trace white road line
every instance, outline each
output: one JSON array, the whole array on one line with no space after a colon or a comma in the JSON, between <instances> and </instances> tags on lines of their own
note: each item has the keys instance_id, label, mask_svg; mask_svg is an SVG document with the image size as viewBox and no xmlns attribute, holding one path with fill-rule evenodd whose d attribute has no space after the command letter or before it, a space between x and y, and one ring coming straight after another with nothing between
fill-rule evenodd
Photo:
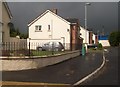
<instances>
[{"instance_id":1,"label":"white road line","mask_svg":"<svg viewBox=\"0 0 120 87\"><path fill-rule=\"evenodd\" d=\"M98 68L93 72L79 81L72 85L76 86L79 85L83 82L91 77L102 69L105 64L105 60L104 51L103 53L103 62L99 68Z\"/></svg>"}]
</instances>

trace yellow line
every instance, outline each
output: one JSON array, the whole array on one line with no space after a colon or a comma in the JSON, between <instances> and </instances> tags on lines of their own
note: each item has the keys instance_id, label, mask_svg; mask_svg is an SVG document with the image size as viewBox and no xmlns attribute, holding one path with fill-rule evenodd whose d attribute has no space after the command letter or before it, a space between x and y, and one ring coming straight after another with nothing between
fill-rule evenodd
<instances>
[{"instance_id":1,"label":"yellow line","mask_svg":"<svg viewBox=\"0 0 120 87\"><path fill-rule=\"evenodd\" d=\"M0 81L0 85L42 85L55 86L61 86L70 87L70 84L61 84L57 83L59 84L55 83L43 83L31 82L18 82L6 81L2 81L1 83Z\"/></svg>"}]
</instances>

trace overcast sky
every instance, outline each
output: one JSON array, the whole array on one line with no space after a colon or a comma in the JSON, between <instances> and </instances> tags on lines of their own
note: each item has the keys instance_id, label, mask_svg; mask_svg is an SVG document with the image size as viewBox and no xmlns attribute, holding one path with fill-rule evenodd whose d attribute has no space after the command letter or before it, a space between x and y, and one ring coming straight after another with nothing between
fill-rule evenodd
<instances>
[{"instance_id":1,"label":"overcast sky","mask_svg":"<svg viewBox=\"0 0 120 87\"><path fill-rule=\"evenodd\" d=\"M26 33L28 29L27 28L27 24L32 20L42 13L48 9L52 9L54 8L58 9L58 15L59 15L64 18L70 17L71 18L78 18L80 21L80 25L84 27L84 23L85 7L85 3L83 2L9 2L8 4L10 9L13 16L12 21L14 23L15 27L20 29L21 32ZM88 16L88 28L92 29L94 33L95 32L99 31L100 32L104 31L106 35L113 31L118 30L118 3L116 2L91 2L91 5L89 6L87 6Z\"/></svg>"}]
</instances>

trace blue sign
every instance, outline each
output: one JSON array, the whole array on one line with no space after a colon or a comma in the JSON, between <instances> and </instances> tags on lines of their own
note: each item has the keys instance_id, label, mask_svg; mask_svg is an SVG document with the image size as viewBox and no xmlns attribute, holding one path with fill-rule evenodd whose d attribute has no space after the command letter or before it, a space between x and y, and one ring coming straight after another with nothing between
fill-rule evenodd
<instances>
[{"instance_id":1,"label":"blue sign","mask_svg":"<svg viewBox=\"0 0 120 87\"><path fill-rule=\"evenodd\" d=\"M98 40L108 40L108 35L100 35L99 37L98 35Z\"/></svg>"}]
</instances>

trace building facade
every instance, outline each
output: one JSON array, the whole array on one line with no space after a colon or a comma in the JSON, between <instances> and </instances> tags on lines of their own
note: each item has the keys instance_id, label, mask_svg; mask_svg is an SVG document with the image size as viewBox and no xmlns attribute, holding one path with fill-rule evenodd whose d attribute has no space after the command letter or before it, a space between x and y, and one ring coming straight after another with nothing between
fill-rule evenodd
<instances>
[{"instance_id":1,"label":"building facade","mask_svg":"<svg viewBox=\"0 0 120 87\"><path fill-rule=\"evenodd\" d=\"M45 42L52 41L58 41L62 43L65 47L66 50L70 50L71 48L71 50L75 49L73 50L77 49L77 48L76 44L80 44L80 42L78 42L79 37L77 36L79 36L77 32L79 27L78 26L79 22L78 24L78 20L74 22L69 21L61 17L57 14L57 9L53 9L55 10L47 10L36 18L31 22L28 25L29 33L29 37L28 41L30 41L32 43L41 43L38 45L41 45L45 43ZM31 45L31 49L36 49L36 47L32 48L32 47ZM76 46L71 45L73 44Z\"/></svg>"},{"instance_id":2,"label":"building facade","mask_svg":"<svg viewBox=\"0 0 120 87\"><path fill-rule=\"evenodd\" d=\"M98 35L94 34L93 31L86 30L86 29L80 26L80 33L81 35L79 36L83 38L83 43L87 43L88 45L97 44L98 44Z\"/></svg>"},{"instance_id":3,"label":"building facade","mask_svg":"<svg viewBox=\"0 0 120 87\"><path fill-rule=\"evenodd\" d=\"M1 27L0 34L1 34L0 37L0 41L3 42L9 42L10 38L10 30L8 24L10 21L12 17L12 15L8 6L6 2L1 2L1 10L0 8L1 11L0 12L3 12L0 14L2 18L0 20L0 29Z\"/></svg>"}]
</instances>

